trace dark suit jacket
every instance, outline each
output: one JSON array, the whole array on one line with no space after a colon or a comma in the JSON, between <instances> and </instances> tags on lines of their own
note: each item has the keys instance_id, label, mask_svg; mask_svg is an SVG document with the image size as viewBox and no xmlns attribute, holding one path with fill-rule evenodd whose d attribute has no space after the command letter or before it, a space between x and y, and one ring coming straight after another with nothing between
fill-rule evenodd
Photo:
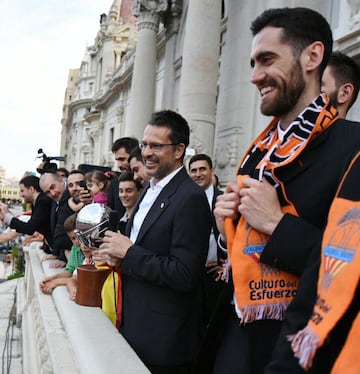
<instances>
[{"instance_id":1,"label":"dark suit jacket","mask_svg":"<svg viewBox=\"0 0 360 374\"><path fill-rule=\"evenodd\" d=\"M70 195L67 189L66 189L59 202L58 207L55 201L53 201L51 215L51 224L53 235L53 245L52 250L53 254L57 256L61 261L67 262L65 255L65 250L68 249L70 250L72 246L72 243L70 239L64 229L64 220L75 212L69 207L68 202Z\"/></svg>"},{"instance_id":2,"label":"dark suit jacket","mask_svg":"<svg viewBox=\"0 0 360 374\"><path fill-rule=\"evenodd\" d=\"M317 282L321 251L321 242L330 206L334 198L339 184L353 156L360 148L360 124L344 120L339 120L313 141L309 145L294 162L278 170L277 176L285 181L287 197L293 201L300 216L299 218L288 214L284 216L269 240L261 257L261 261L272 266L280 267L285 270L299 274L301 278L297 295L287 310L286 317L277 345L274 350L272 362L266 367L265 374L298 373L304 373L293 355L286 336L294 333L304 328L311 315L316 298Z\"/></svg>"},{"instance_id":3,"label":"dark suit jacket","mask_svg":"<svg viewBox=\"0 0 360 374\"><path fill-rule=\"evenodd\" d=\"M144 219L135 244L131 246L122 262L121 269L123 280L123 324L120 331L143 361L147 364L165 366L179 365L191 362L199 346L204 329L200 281L206 259L211 223L210 209L204 191L191 180L183 167L163 189ZM128 234L135 214L146 192L146 187L141 196L127 227Z\"/></svg>"},{"instance_id":4,"label":"dark suit jacket","mask_svg":"<svg viewBox=\"0 0 360 374\"><path fill-rule=\"evenodd\" d=\"M110 184L108 190L108 203L107 205L113 210L115 210L119 212L120 217L122 217L126 210L122 204L119 197L119 180L117 177L110 180Z\"/></svg>"},{"instance_id":5,"label":"dark suit jacket","mask_svg":"<svg viewBox=\"0 0 360 374\"><path fill-rule=\"evenodd\" d=\"M48 197L42 192L41 192L36 199L35 203L32 207L32 212L30 220L28 222L24 222L16 218L11 219L10 227L20 233L31 235L36 231L43 234L49 245L52 246L52 238L50 222L50 214L51 210L52 200Z\"/></svg>"},{"instance_id":6,"label":"dark suit jacket","mask_svg":"<svg viewBox=\"0 0 360 374\"><path fill-rule=\"evenodd\" d=\"M208 323L213 312L216 308L220 293L222 292L224 287L228 287L226 283L222 281L215 281L217 274L215 273L208 273L209 268L207 266L204 270L202 285L203 283L204 301L204 309L206 324ZM217 261L220 266L221 262L221 259L225 259L227 257L227 253L225 252L217 245ZM219 235L219 231L217 227L215 217L212 212L212 228L216 242ZM211 212L214 210L217 196L218 196L224 193L220 190L214 187L214 194L211 207Z\"/></svg>"}]
</instances>

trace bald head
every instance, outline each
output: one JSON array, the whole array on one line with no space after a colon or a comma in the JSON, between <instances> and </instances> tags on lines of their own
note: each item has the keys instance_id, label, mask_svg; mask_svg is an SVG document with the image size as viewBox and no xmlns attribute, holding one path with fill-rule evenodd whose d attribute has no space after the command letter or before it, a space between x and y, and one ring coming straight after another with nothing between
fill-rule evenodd
<instances>
[{"instance_id":1,"label":"bald head","mask_svg":"<svg viewBox=\"0 0 360 374\"><path fill-rule=\"evenodd\" d=\"M58 202L61 198L66 189L65 183L64 182L61 177L54 173L45 173L41 175L40 180L40 187L43 192L49 197L54 200Z\"/></svg>"}]
</instances>

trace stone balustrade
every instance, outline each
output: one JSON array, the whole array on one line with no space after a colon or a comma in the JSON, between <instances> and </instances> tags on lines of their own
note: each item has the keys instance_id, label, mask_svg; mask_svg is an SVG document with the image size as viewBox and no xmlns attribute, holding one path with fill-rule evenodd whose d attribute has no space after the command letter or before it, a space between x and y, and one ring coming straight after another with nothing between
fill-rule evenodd
<instances>
[{"instance_id":1,"label":"stone balustrade","mask_svg":"<svg viewBox=\"0 0 360 374\"><path fill-rule=\"evenodd\" d=\"M22 329L23 369L23 374L44 373L68 374L82 373L91 374L114 373L141 374L150 373L126 341L102 311L101 308L81 306L70 300L66 287L62 286L55 289L51 295L44 295L39 288L39 282L44 277L63 270L64 269L50 269L49 266L52 260L41 262L43 252L39 249L40 243L33 243L28 247L24 247L26 265L25 276L17 289L17 324Z\"/></svg>"}]
</instances>

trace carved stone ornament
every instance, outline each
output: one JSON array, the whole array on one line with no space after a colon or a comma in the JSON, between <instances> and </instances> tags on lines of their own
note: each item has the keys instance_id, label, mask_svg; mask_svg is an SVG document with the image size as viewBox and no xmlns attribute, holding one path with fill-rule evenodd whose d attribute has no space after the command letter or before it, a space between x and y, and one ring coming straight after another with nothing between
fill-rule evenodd
<instances>
[{"instance_id":1,"label":"carved stone ornament","mask_svg":"<svg viewBox=\"0 0 360 374\"><path fill-rule=\"evenodd\" d=\"M141 12L145 10L156 13L166 11L168 6L168 1L166 0L135 0L133 4L133 11L134 15L138 16Z\"/></svg>"}]
</instances>

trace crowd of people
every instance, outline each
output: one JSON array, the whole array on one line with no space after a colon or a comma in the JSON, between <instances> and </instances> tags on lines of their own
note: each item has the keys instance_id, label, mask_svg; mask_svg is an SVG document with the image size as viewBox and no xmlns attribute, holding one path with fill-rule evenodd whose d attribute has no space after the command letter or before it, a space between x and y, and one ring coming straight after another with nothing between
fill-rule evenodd
<instances>
[{"instance_id":1,"label":"crowd of people","mask_svg":"<svg viewBox=\"0 0 360 374\"><path fill-rule=\"evenodd\" d=\"M19 182L22 199L32 205L32 216L26 224L13 216L6 205L0 205L0 218L15 232L31 235L37 232L43 236L44 260L54 258L53 266L64 267L63 271L42 280L39 289L48 294L59 285L66 285L72 299L76 298L77 283L76 268L82 264L100 264L111 269L116 282L106 282L103 291L103 309L150 371L156 374L219 373L268 374L295 373L348 374L360 372L359 362L356 356L360 327L360 250L359 246L360 204L360 124L345 119L359 92L360 68L354 60L344 54L332 51L332 32L326 19L315 11L305 8L267 9L250 24L253 37L250 59L252 69L251 80L261 95L260 113L273 117L269 124L250 145L239 164L235 182L230 182L220 190L211 156L197 152L185 165L184 158L190 135L188 123L180 114L170 110L156 111L146 123L142 140L126 137L115 140L112 149L120 175L96 169L86 173L80 170L58 169L56 173L43 172L40 177L26 176ZM77 218L85 207L96 202L117 212L116 226L105 231L100 245L92 247L77 234Z\"/></svg>"}]
</instances>

